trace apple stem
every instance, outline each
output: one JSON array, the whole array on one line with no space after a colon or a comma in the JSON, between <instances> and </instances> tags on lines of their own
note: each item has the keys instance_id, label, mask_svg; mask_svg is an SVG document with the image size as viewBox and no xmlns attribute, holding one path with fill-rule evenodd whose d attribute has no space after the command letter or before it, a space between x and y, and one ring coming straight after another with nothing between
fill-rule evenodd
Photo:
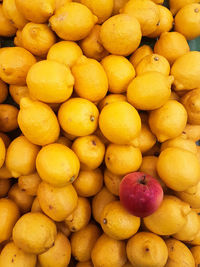
<instances>
[{"instance_id":1,"label":"apple stem","mask_svg":"<svg viewBox=\"0 0 200 267\"><path fill-rule=\"evenodd\" d=\"M145 185L146 183L145 178L146 180L146 176L144 175L143 175L139 182L141 182L139 183Z\"/></svg>"}]
</instances>

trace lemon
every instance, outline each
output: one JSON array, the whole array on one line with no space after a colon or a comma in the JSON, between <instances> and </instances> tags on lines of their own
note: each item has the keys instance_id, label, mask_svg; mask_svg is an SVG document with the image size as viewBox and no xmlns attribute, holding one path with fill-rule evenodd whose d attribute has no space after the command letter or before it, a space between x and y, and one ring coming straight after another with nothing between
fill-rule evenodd
<instances>
[{"instance_id":1,"label":"lemon","mask_svg":"<svg viewBox=\"0 0 200 267\"><path fill-rule=\"evenodd\" d=\"M187 220L187 215L191 210L189 204L187 204L183 202L177 198L173 196L171 196L165 195L162 203L158 210L153 213L153 214L143 219L144 221L145 226L152 232L159 235L171 235L177 233L183 227Z\"/></svg>"},{"instance_id":2,"label":"lemon","mask_svg":"<svg viewBox=\"0 0 200 267\"><path fill-rule=\"evenodd\" d=\"M46 1L40 0L32 0L28 2L21 0L16 0L16 5L19 11L23 14L26 19L35 23L43 23L47 21L53 14L56 6L55 5L55 0L44 0Z\"/></svg>"},{"instance_id":3,"label":"lemon","mask_svg":"<svg viewBox=\"0 0 200 267\"><path fill-rule=\"evenodd\" d=\"M21 33L22 42L22 46L29 51L34 55L42 57L45 57L47 53L50 48L56 41L56 36L46 24L38 24L30 22L26 24Z\"/></svg>"},{"instance_id":4,"label":"lemon","mask_svg":"<svg viewBox=\"0 0 200 267\"><path fill-rule=\"evenodd\" d=\"M150 34L156 30L158 23L160 19L160 12L158 7L156 4L149 0L129 0L122 9L121 12L122 13L128 14L136 18L139 22L141 26L142 34L144 36L146 36Z\"/></svg>"},{"instance_id":5,"label":"lemon","mask_svg":"<svg viewBox=\"0 0 200 267\"><path fill-rule=\"evenodd\" d=\"M196 0L169 0L170 10L174 16L180 9L188 4L194 3L198 3L200 1Z\"/></svg>"},{"instance_id":6,"label":"lemon","mask_svg":"<svg viewBox=\"0 0 200 267\"><path fill-rule=\"evenodd\" d=\"M38 154L36 161L36 166L39 176L46 182L54 186L56 186L61 187L73 182L77 177L79 172L80 164L79 160L75 153L69 148L61 144L57 144L55 143L43 147ZM52 168L53 165L53 170Z\"/></svg>"},{"instance_id":7,"label":"lemon","mask_svg":"<svg viewBox=\"0 0 200 267\"><path fill-rule=\"evenodd\" d=\"M100 32L101 26L99 25L95 25L88 36L82 40L81 40L79 44L84 53L85 56L95 59L99 61L109 54L103 46L100 39Z\"/></svg>"},{"instance_id":8,"label":"lemon","mask_svg":"<svg viewBox=\"0 0 200 267\"><path fill-rule=\"evenodd\" d=\"M105 106L112 103L120 101L125 101L127 100L125 95L123 94L117 94L113 93L115 94L110 94L105 97L98 103L98 107L100 111L105 107L103 106Z\"/></svg>"},{"instance_id":9,"label":"lemon","mask_svg":"<svg viewBox=\"0 0 200 267\"><path fill-rule=\"evenodd\" d=\"M0 169L3 165L5 160L6 154L6 148L4 143L1 137L0 140Z\"/></svg>"},{"instance_id":10,"label":"lemon","mask_svg":"<svg viewBox=\"0 0 200 267\"><path fill-rule=\"evenodd\" d=\"M104 69L100 63L96 60L88 58L82 55L76 63L72 68L72 74L74 75L75 81L75 91L77 95L81 97L89 100L93 102L99 101L105 97L107 93L108 89L108 80Z\"/></svg>"},{"instance_id":11,"label":"lemon","mask_svg":"<svg viewBox=\"0 0 200 267\"><path fill-rule=\"evenodd\" d=\"M80 47L74 42L70 41L61 41L57 43L53 45L52 45L48 52L47 56L47 60L51 60L56 61L65 65L71 68L76 62L78 58L82 55L82 51Z\"/></svg>"},{"instance_id":12,"label":"lemon","mask_svg":"<svg viewBox=\"0 0 200 267\"><path fill-rule=\"evenodd\" d=\"M93 103L86 99L80 98L72 98L66 102L62 104L58 112L58 119L63 130L69 134L76 136L85 136L93 133L96 129L98 125L98 122L99 112L97 108Z\"/></svg>"},{"instance_id":13,"label":"lemon","mask_svg":"<svg viewBox=\"0 0 200 267\"><path fill-rule=\"evenodd\" d=\"M200 176L200 167L198 159L196 155L186 150L179 148L171 147L162 151L158 159L157 166L157 170L160 177L166 184L170 188L176 191L183 191L195 185L199 182ZM183 170L183 166L185 166L184 168Z\"/></svg>"},{"instance_id":14,"label":"lemon","mask_svg":"<svg viewBox=\"0 0 200 267\"><path fill-rule=\"evenodd\" d=\"M200 246L195 246L191 248L190 251L191 251L195 261L195 263L198 267L198 264L200 264L200 259L199 255L200 251Z\"/></svg>"},{"instance_id":15,"label":"lemon","mask_svg":"<svg viewBox=\"0 0 200 267\"><path fill-rule=\"evenodd\" d=\"M54 113L49 106L41 102L31 100L30 98L24 97L20 102L20 111L18 115L18 121L20 129L27 138L29 140L33 143L39 145L46 145L55 142L58 138L60 132L60 128L56 117Z\"/></svg>"},{"instance_id":16,"label":"lemon","mask_svg":"<svg viewBox=\"0 0 200 267\"><path fill-rule=\"evenodd\" d=\"M154 266L161 267L165 266L168 256L168 250L166 245L162 238L152 233L146 232L142 232L138 233L129 239L127 245L126 249L128 258L134 267L141 267L145 266L146 267L150 267Z\"/></svg>"},{"instance_id":17,"label":"lemon","mask_svg":"<svg viewBox=\"0 0 200 267\"><path fill-rule=\"evenodd\" d=\"M90 32L97 21L97 17L94 15L92 13L86 6L79 3L71 2L70 2L61 7L56 11L55 15L52 16L49 21L53 30L61 38L68 41L77 41L82 39L86 37Z\"/></svg>"},{"instance_id":18,"label":"lemon","mask_svg":"<svg viewBox=\"0 0 200 267\"><path fill-rule=\"evenodd\" d=\"M98 19L98 23L101 24L111 16L113 9L113 0L98 0L100 1L92 0L81 0L80 2L84 5L88 7L94 15L96 15Z\"/></svg>"},{"instance_id":19,"label":"lemon","mask_svg":"<svg viewBox=\"0 0 200 267\"><path fill-rule=\"evenodd\" d=\"M199 76L200 66L199 62L200 58L200 52L198 51L191 51L181 56L176 60L172 66L171 71L171 73L174 77L174 88L176 91L185 90L189 90L194 89L199 87L200 78Z\"/></svg>"},{"instance_id":20,"label":"lemon","mask_svg":"<svg viewBox=\"0 0 200 267\"><path fill-rule=\"evenodd\" d=\"M104 22L101 28L100 33L100 38L104 47L108 51L112 54L125 56L129 55L137 49L140 43L142 35L140 25L137 19L133 17L126 14L121 14L113 16Z\"/></svg>"},{"instance_id":21,"label":"lemon","mask_svg":"<svg viewBox=\"0 0 200 267\"><path fill-rule=\"evenodd\" d=\"M151 111L149 118L149 123L151 130L156 136L158 140L158 141L163 142L169 139L171 139L177 137L181 134L185 127L187 122L187 113L183 105L177 101L175 100L168 100L163 106L158 109Z\"/></svg>"},{"instance_id":22,"label":"lemon","mask_svg":"<svg viewBox=\"0 0 200 267\"><path fill-rule=\"evenodd\" d=\"M0 4L0 35L4 37L9 37L14 36L17 30L17 29L9 19L5 16L2 4Z\"/></svg>"},{"instance_id":23,"label":"lemon","mask_svg":"<svg viewBox=\"0 0 200 267\"><path fill-rule=\"evenodd\" d=\"M150 46L146 45L143 45L141 46L137 49L136 50L130 57L129 60L134 67L135 67L135 69L138 64L145 56L153 54L152 48Z\"/></svg>"},{"instance_id":24,"label":"lemon","mask_svg":"<svg viewBox=\"0 0 200 267\"><path fill-rule=\"evenodd\" d=\"M13 229L13 240L17 247L21 249L25 252L33 254L40 254L44 252L52 246L55 240L57 232L55 223L50 219L46 216L41 213L35 212L37 213L27 213L20 218L15 225Z\"/></svg>"},{"instance_id":25,"label":"lemon","mask_svg":"<svg viewBox=\"0 0 200 267\"><path fill-rule=\"evenodd\" d=\"M127 96L128 102L130 102L135 108L143 110L153 110L158 108L165 104L168 99L169 99L171 92L171 85L173 81L173 76L167 76L161 73L156 71L151 71L153 72L147 72L140 75L135 78L129 85L127 91Z\"/></svg>"},{"instance_id":26,"label":"lemon","mask_svg":"<svg viewBox=\"0 0 200 267\"><path fill-rule=\"evenodd\" d=\"M105 233L112 238L113 238L117 240L122 240L130 238L133 235L137 232L140 226L140 218L135 216L131 214L127 211L125 209L120 202L121 201L115 201L110 203L105 206L102 213L101 214L101 226L104 232Z\"/></svg>"},{"instance_id":27,"label":"lemon","mask_svg":"<svg viewBox=\"0 0 200 267\"><path fill-rule=\"evenodd\" d=\"M139 115L136 109L128 103L127 102L123 102L119 101L121 102L116 102L105 106L102 110L100 114L99 121L99 126L104 136L110 141L116 144L127 144L138 135L139 135L141 128L141 120Z\"/></svg>"},{"instance_id":28,"label":"lemon","mask_svg":"<svg viewBox=\"0 0 200 267\"><path fill-rule=\"evenodd\" d=\"M60 103L65 101L71 96L73 89L74 79L69 68L60 63L53 61L48 60L44 60L37 63L29 70L27 77L27 85L29 89L30 96L38 100L48 103Z\"/></svg>"},{"instance_id":29,"label":"lemon","mask_svg":"<svg viewBox=\"0 0 200 267\"><path fill-rule=\"evenodd\" d=\"M112 93L122 93L126 92L128 84L130 83L135 76L135 72L134 68L130 62L124 57L123 56L109 55L103 59L101 63L104 68L108 78L109 91Z\"/></svg>"}]
</instances>

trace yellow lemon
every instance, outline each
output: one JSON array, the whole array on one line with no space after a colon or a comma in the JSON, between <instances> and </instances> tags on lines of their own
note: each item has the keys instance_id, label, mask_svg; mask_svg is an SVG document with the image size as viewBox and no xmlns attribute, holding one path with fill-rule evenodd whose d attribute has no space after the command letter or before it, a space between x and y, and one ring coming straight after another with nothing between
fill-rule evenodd
<instances>
[{"instance_id":1,"label":"yellow lemon","mask_svg":"<svg viewBox=\"0 0 200 267\"><path fill-rule=\"evenodd\" d=\"M9 92L13 100L19 105L20 105L20 100L24 97L28 97L29 95L28 87L26 86L10 85L9 88Z\"/></svg>"},{"instance_id":2,"label":"yellow lemon","mask_svg":"<svg viewBox=\"0 0 200 267\"><path fill-rule=\"evenodd\" d=\"M0 78L7 83L17 85L25 85L26 83L26 77L28 72L32 65L36 64L36 60L34 57L30 52L23 48L19 47L8 47L3 49L3 50L0 54Z\"/></svg>"},{"instance_id":3,"label":"yellow lemon","mask_svg":"<svg viewBox=\"0 0 200 267\"><path fill-rule=\"evenodd\" d=\"M144 73L154 71L159 72L166 75L169 75L170 71L170 67L169 63L166 58L157 54L151 54L153 55L148 55L143 58L138 64L136 68L136 71L137 75L140 75Z\"/></svg>"},{"instance_id":4,"label":"yellow lemon","mask_svg":"<svg viewBox=\"0 0 200 267\"><path fill-rule=\"evenodd\" d=\"M72 213L75 209L77 205L78 197L76 192L73 186L70 184L64 187L59 188L51 185L45 182L41 182L38 188L38 190L37 195L40 206L44 213L53 220L56 221L62 221Z\"/></svg>"},{"instance_id":5,"label":"yellow lemon","mask_svg":"<svg viewBox=\"0 0 200 267\"><path fill-rule=\"evenodd\" d=\"M104 182L107 189L114 195L119 196L119 188L121 181L123 177L122 175L118 175L113 173L106 168L104 172Z\"/></svg>"},{"instance_id":6,"label":"yellow lemon","mask_svg":"<svg viewBox=\"0 0 200 267\"><path fill-rule=\"evenodd\" d=\"M142 162L142 155L140 150L130 145L109 144L106 151L105 158L105 162L108 169L112 172L118 175L124 175L138 170Z\"/></svg>"},{"instance_id":7,"label":"yellow lemon","mask_svg":"<svg viewBox=\"0 0 200 267\"><path fill-rule=\"evenodd\" d=\"M21 176L19 177L18 181L18 185L21 190L25 192L29 195L31 196L35 196L37 195L37 191L38 187L41 182L41 179L37 173L37 172L34 173L29 175Z\"/></svg>"},{"instance_id":8,"label":"yellow lemon","mask_svg":"<svg viewBox=\"0 0 200 267\"><path fill-rule=\"evenodd\" d=\"M57 43L53 45L52 45L48 52L47 57L48 60L52 60L64 64L69 67L71 68L76 62L77 60L82 54L81 48L74 42L70 41L61 41Z\"/></svg>"},{"instance_id":9,"label":"yellow lemon","mask_svg":"<svg viewBox=\"0 0 200 267\"><path fill-rule=\"evenodd\" d=\"M103 175L101 170L100 169L97 169L93 170L81 170L77 178L73 183L73 185L78 195L82 197L91 197L96 195L101 189L103 185Z\"/></svg>"},{"instance_id":10,"label":"yellow lemon","mask_svg":"<svg viewBox=\"0 0 200 267\"><path fill-rule=\"evenodd\" d=\"M119 267L123 266L127 260L125 246L125 242L123 241L116 240L111 238L105 234L104 234L99 237L92 250L91 257L94 266L99 267L101 266L108 267L112 266Z\"/></svg>"},{"instance_id":11,"label":"yellow lemon","mask_svg":"<svg viewBox=\"0 0 200 267\"><path fill-rule=\"evenodd\" d=\"M61 267L66 266L69 264L71 257L71 247L70 242L67 237L63 234L59 232L56 237L54 245L45 252L39 255L38 256L38 260L41 266L44 267L55 267L53 266Z\"/></svg>"},{"instance_id":12,"label":"yellow lemon","mask_svg":"<svg viewBox=\"0 0 200 267\"><path fill-rule=\"evenodd\" d=\"M114 0L113 12L111 13L114 15L116 15L120 13L120 11L123 7L129 0Z\"/></svg>"},{"instance_id":13,"label":"yellow lemon","mask_svg":"<svg viewBox=\"0 0 200 267\"><path fill-rule=\"evenodd\" d=\"M92 223L89 223L88 225L77 232L72 233L71 238L72 255L73 255L75 259L81 262L85 262L91 259L91 252L98 238L100 237L101 233L100 228L96 225Z\"/></svg>"},{"instance_id":14,"label":"yellow lemon","mask_svg":"<svg viewBox=\"0 0 200 267\"><path fill-rule=\"evenodd\" d=\"M199 3L199 1L197 0L169 0L170 10L174 16L182 7L183 7L189 4L195 3Z\"/></svg>"},{"instance_id":15,"label":"yellow lemon","mask_svg":"<svg viewBox=\"0 0 200 267\"><path fill-rule=\"evenodd\" d=\"M187 246L183 243L175 239L170 238L165 241L168 248L168 252L169 256L166 264L165 267L171 267L182 266L186 266L195 267L195 262L193 257L192 254Z\"/></svg>"},{"instance_id":16,"label":"yellow lemon","mask_svg":"<svg viewBox=\"0 0 200 267\"><path fill-rule=\"evenodd\" d=\"M122 9L121 12L122 13L128 14L135 17L139 22L141 26L142 34L144 36L146 36L150 34L155 31L159 22L160 18L160 12L158 6L153 2L149 0L129 0Z\"/></svg>"},{"instance_id":17,"label":"yellow lemon","mask_svg":"<svg viewBox=\"0 0 200 267\"><path fill-rule=\"evenodd\" d=\"M4 5L0 4L0 35L4 37L9 37L14 36L17 30L17 29L13 24L7 17L4 12L3 6Z\"/></svg>"},{"instance_id":18,"label":"yellow lemon","mask_svg":"<svg viewBox=\"0 0 200 267\"><path fill-rule=\"evenodd\" d=\"M48 103L60 103L65 101L71 96L73 89L74 79L69 68L63 64L53 61L48 60L44 60L39 62L32 66L32 67L29 71L27 77L27 85L29 89L30 96L38 100Z\"/></svg>"},{"instance_id":19,"label":"yellow lemon","mask_svg":"<svg viewBox=\"0 0 200 267\"><path fill-rule=\"evenodd\" d=\"M93 103L86 99L80 98L72 98L66 102L62 104L58 112L58 119L63 130L69 134L76 136L85 136L93 133L96 129L98 125L98 122L99 112L97 108Z\"/></svg>"},{"instance_id":20,"label":"yellow lemon","mask_svg":"<svg viewBox=\"0 0 200 267\"><path fill-rule=\"evenodd\" d=\"M191 248L190 251L191 251L194 258L195 263L196 265L194 266L197 266L198 267L198 266L200 263L200 255L199 257L200 253L200 246L195 246Z\"/></svg>"},{"instance_id":21,"label":"yellow lemon","mask_svg":"<svg viewBox=\"0 0 200 267\"><path fill-rule=\"evenodd\" d=\"M182 104L183 104L187 111L188 115L188 123L195 124L199 125L200 123L200 89L194 89L185 94L181 99Z\"/></svg>"},{"instance_id":22,"label":"yellow lemon","mask_svg":"<svg viewBox=\"0 0 200 267\"><path fill-rule=\"evenodd\" d=\"M200 182L198 182L198 185L197 183L196 188L194 192L193 191L191 192L189 191L188 193L188 190L180 192L176 192L177 196L182 200L188 203L191 207L196 209L200 208Z\"/></svg>"},{"instance_id":23,"label":"yellow lemon","mask_svg":"<svg viewBox=\"0 0 200 267\"><path fill-rule=\"evenodd\" d=\"M200 18L200 4L198 3L193 3L185 6L180 9L177 14L176 13L174 24L175 22L175 31L179 32L185 36L187 40L191 40L197 38L200 34L199 22Z\"/></svg>"},{"instance_id":24,"label":"yellow lemon","mask_svg":"<svg viewBox=\"0 0 200 267\"><path fill-rule=\"evenodd\" d=\"M32 212L38 212L43 213L43 212L40 206L38 199L38 197L35 197L35 198L32 204L31 211Z\"/></svg>"},{"instance_id":25,"label":"yellow lemon","mask_svg":"<svg viewBox=\"0 0 200 267\"><path fill-rule=\"evenodd\" d=\"M162 151L158 159L157 166L157 170L160 177L166 184L170 188L176 191L183 191L195 185L199 182L200 176L200 167L198 158L195 154L183 149L174 147L169 147ZM183 170L183 166L185 166L184 168Z\"/></svg>"},{"instance_id":26,"label":"yellow lemon","mask_svg":"<svg viewBox=\"0 0 200 267\"><path fill-rule=\"evenodd\" d=\"M128 258L130 262L131 262L133 267L150 267L154 266L161 267L165 266L166 263L168 258L168 250L166 245L163 239L160 237L152 233L146 232L142 232L138 233L129 239L127 245L126 249Z\"/></svg>"},{"instance_id":27,"label":"yellow lemon","mask_svg":"<svg viewBox=\"0 0 200 267\"><path fill-rule=\"evenodd\" d=\"M6 152L6 148L4 143L1 137L0 138L0 169L3 165L5 160Z\"/></svg>"},{"instance_id":28,"label":"yellow lemon","mask_svg":"<svg viewBox=\"0 0 200 267\"><path fill-rule=\"evenodd\" d=\"M175 32L163 32L160 37L156 42L154 48L154 52L165 57L169 62L171 64L173 64L177 58L178 59L181 56L187 53L190 49L186 39L181 33Z\"/></svg>"},{"instance_id":29,"label":"yellow lemon","mask_svg":"<svg viewBox=\"0 0 200 267\"><path fill-rule=\"evenodd\" d=\"M106 205L103 210L101 214L101 216L100 223L101 221L101 226L105 234L106 234L110 237L117 240L122 240L130 238L133 235L137 232L140 226L140 218L135 216L131 214L127 211L125 209L120 202L121 201L115 201Z\"/></svg>"},{"instance_id":30,"label":"yellow lemon","mask_svg":"<svg viewBox=\"0 0 200 267\"><path fill-rule=\"evenodd\" d=\"M5 164L0 168L0 179L8 179L12 178L12 174L11 173L8 169Z\"/></svg>"},{"instance_id":31,"label":"yellow lemon","mask_svg":"<svg viewBox=\"0 0 200 267\"><path fill-rule=\"evenodd\" d=\"M153 54L152 48L150 46L146 45L143 45L141 46L137 49L136 50L130 57L129 60L134 67L135 67L135 69L138 64L145 56Z\"/></svg>"},{"instance_id":32,"label":"yellow lemon","mask_svg":"<svg viewBox=\"0 0 200 267\"><path fill-rule=\"evenodd\" d=\"M167 32L168 32L172 29L173 25L173 16L169 9L164 6L160 5L158 5L158 7L160 14L160 19L157 25L157 27L155 31L148 35L148 37L152 38L159 37L162 33Z\"/></svg>"},{"instance_id":33,"label":"yellow lemon","mask_svg":"<svg viewBox=\"0 0 200 267\"><path fill-rule=\"evenodd\" d=\"M92 13L86 6L79 3L71 2L70 2L61 7L56 11L55 15L52 16L49 21L52 29L54 30L59 37L65 40L70 41L77 41L82 39L86 37L90 32L97 21L97 17L94 15Z\"/></svg>"},{"instance_id":34,"label":"yellow lemon","mask_svg":"<svg viewBox=\"0 0 200 267\"><path fill-rule=\"evenodd\" d=\"M103 46L100 39L100 32L101 26L99 25L95 25L87 37L82 40L81 40L79 44L84 53L87 57L95 59L99 61L109 54Z\"/></svg>"},{"instance_id":35,"label":"yellow lemon","mask_svg":"<svg viewBox=\"0 0 200 267\"><path fill-rule=\"evenodd\" d=\"M109 203L117 200L117 197L112 194L106 187L103 187L101 191L95 195L93 199L92 200L92 213L95 220L99 223L100 223L101 215L105 206Z\"/></svg>"},{"instance_id":36,"label":"yellow lemon","mask_svg":"<svg viewBox=\"0 0 200 267\"><path fill-rule=\"evenodd\" d=\"M176 91L185 90L191 90L199 87L200 79L199 75L200 67L200 52L198 51L191 51L181 56L176 60L172 66L171 71L171 73L174 77L174 88Z\"/></svg>"},{"instance_id":37,"label":"yellow lemon","mask_svg":"<svg viewBox=\"0 0 200 267\"><path fill-rule=\"evenodd\" d=\"M56 37L49 27L45 24L38 24L30 22L26 24L22 31L21 35L22 41L22 46L36 56L45 57L47 53L50 48L56 41Z\"/></svg>"},{"instance_id":38,"label":"yellow lemon","mask_svg":"<svg viewBox=\"0 0 200 267\"><path fill-rule=\"evenodd\" d=\"M15 46L22 47L22 35L21 37L22 30L17 30L16 34L14 38L14 42Z\"/></svg>"},{"instance_id":39,"label":"yellow lemon","mask_svg":"<svg viewBox=\"0 0 200 267\"><path fill-rule=\"evenodd\" d=\"M30 98L24 97L20 102L20 111L18 116L18 120L19 126L24 135L26 136L28 140L35 144L42 145L46 145L55 142L58 138L60 132L60 128L56 117L54 113L49 106L41 102L31 100Z\"/></svg>"},{"instance_id":40,"label":"yellow lemon","mask_svg":"<svg viewBox=\"0 0 200 267\"><path fill-rule=\"evenodd\" d=\"M153 72L147 72L142 74L134 79L133 80L129 85L127 91L127 96L128 102L130 102L135 108L143 110L152 110L157 109L167 102L166 101L169 99L171 92L171 85L173 81L173 76L167 76L161 73L156 71L151 71Z\"/></svg>"},{"instance_id":41,"label":"yellow lemon","mask_svg":"<svg viewBox=\"0 0 200 267\"><path fill-rule=\"evenodd\" d=\"M108 95L99 102L98 105L99 110L101 111L104 107L105 106L112 103L120 101L125 101L127 100L125 95L121 94L110 94Z\"/></svg>"},{"instance_id":42,"label":"yellow lemon","mask_svg":"<svg viewBox=\"0 0 200 267\"><path fill-rule=\"evenodd\" d=\"M17 267L19 267L25 265L31 267L35 267L36 265L37 259L36 255L30 254L23 251L17 247L14 243L15 242L8 242L4 247L1 253L0 262L0 267L4 267L3 266L9 267L13 265Z\"/></svg>"},{"instance_id":43,"label":"yellow lemon","mask_svg":"<svg viewBox=\"0 0 200 267\"><path fill-rule=\"evenodd\" d=\"M68 3L73 1L71 0L56 0L56 10Z\"/></svg>"},{"instance_id":44,"label":"yellow lemon","mask_svg":"<svg viewBox=\"0 0 200 267\"><path fill-rule=\"evenodd\" d=\"M141 131L138 137L137 137L130 142L130 145L132 145L138 148L143 153L147 152L149 150L154 146L156 142L156 138L152 133L147 123L142 123Z\"/></svg>"},{"instance_id":45,"label":"yellow lemon","mask_svg":"<svg viewBox=\"0 0 200 267\"><path fill-rule=\"evenodd\" d=\"M75 80L75 91L80 98L84 98L94 102L98 101L104 98L107 93L108 89L108 80L104 69L100 63L96 60L87 58L83 56L79 58L79 59L76 63L72 68L72 72L74 76Z\"/></svg>"},{"instance_id":46,"label":"yellow lemon","mask_svg":"<svg viewBox=\"0 0 200 267\"><path fill-rule=\"evenodd\" d=\"M199 140L200 140L200 125L195 125L187 124L182 134L186 136L189 139L191 139L196 142Z\"/></svg>"},{"instance_id":47,"label":"yellow lemon","mask_svg":"<svg viewBox=\"0 0 200 267\"><path fill-rule=\"evenodd\" d=\"M0 217L1 221L0 238L0 242L6 241L10 239L11 237L13 228L20 216L20 212L18 207L16 203L13 203L15 202L11 200L6 198L1 198L0 201Z\"/></svg>"},{"instance_id":48,"label":"yellow lemon","mask_svg":"<svg viewBox=\"0 0 200 267\"><path fill-rule=\"evenodd\" d=\"M46 216L41 213L27 213L20 218L15 225L13 229L13 240L16 245L25 252L35 254L40 254L52 247L56 237L57 232L55 223L50 219Z\"/></svg>"},{"instance_id":49,"label":"yellow lemon","mask_svg":"<svg viewBox=\"0 0 200 267\"><path fill-rule=\"evenodd\" d=\"M46 1L40 0L32 0L28 2L21 0L15 0L18 10L23 14L26 19L31 21L35 23L43 23L49 20L47 19L52 16L54 12L55 8L55 0L44 0Z\"/></svg>"},{"instance_id":50,"label":"yellow lemon","mask_svg":"<svg viewBox=\"0 0 200 267\"><path fill-rule=\"evenodd\" d=\"M110 52L112 54L125 56L129 55L135 51L138 47L140 43L142 35L140 25L137 19L133 17L126 14L121 14L113 16L104 22L101 28L100 32L100 36L102 43L106 50Z\"/></svg>"},{"instance_id":51,"label":"yellow lemon","mask_svg":"<svg viewBox=\"0 0 200 267\"><path fill-rule=\"evenodd\" d=\"M77 205L73 212L64 220L71 232L76 232L80 230L85 227L89 223L91 216L91 207L90 202L88 198L78 197L78 200Z\"/></svg>"},{"instance_id":52,"label":"yellow lemon","mask_svg":"<svg viewBox=\"0 0 200 267\"><path fill-rule=\"evenodd\" d=\"M29 195L24 191L19 188L18 184L14 184L11 188L8 193L8 197L16 203L19 208L21 213L23 214L29 212L31 209L34 198L34 197Z\"/></svg>"},{"instance_id":53,"label":"yellow lemon","mask_svg":"<svg viewBox=\"0 0 200 267\"><path fill-rule=\"evenodd\" d=\"M51 144L46 146L42 148L38 154L36 161L36 166L39 176L46 182L52 185L60 187L65 186L68 184L73 182L77 177L79 172L80 164L79 160L75 153L69 148L61 144L58 144L54 143L56 144ZM53 165L53 170L52 168Z\"/></svg>"},{"instance_id":54,"label":"yellow lemon","mask_svg":"<svg viewBox=\"0 0 200 267\"><path fill-rule=\"evenodd\" d=\"M72 144L71 140L64 136L60 136L57 140L56 143L62 144L70 148Z\"/></svg>"},{"instance_id":55,"label":"yellow lemon","mask_svg":"<svg viewBox=\"0 0 200 267\"><path fill-rule=\"evenodd\" d=\"M199 218L196 212L195 211L191 211L186 217L186 222L182 228L176 233L172 236L175 238L181 241L189 241L193 240L200 229L200 223Z\"/></svg>"},{"instance_id":56,"label":"yellow lemon","mask_svg":"<svg viewBox=\"0 0 200 267\"><path fill-rule=\"evenodd\" d=\"M91 170L95 169L99 167L103 161L105 153L105 147L101 140L96 136L94 135L88 135L90 136L85 136L77 138L72 145L72 150L75 152L79 159L81 164L81 169Z\"/></svg>"},{"instance_id":57,"label":"yellow lemon","mask_svg":"<svg viewBox=\"0 0 200 267\"><path fill-rule=\"evenodd\" d=\"M116 102L105 106L102 110L100 114L99 121L99 126L104 136L110 141L117 144L127 144L133 139L137 136L139 135L141 128L141 120L139 115L136 109L128 103L127 102L119 101L121 102Z\"/></svg>"},{"instance_id":58,"label":"yellow lemon","mask_svg":"<svg viewBox=\"0 0 200 267\"><path fill-rule=\"evenodd\" d=\"M23 28L28 22L20 11L17 7L15 1L16 0L7 0L3 1L3 11L7 18L13 23L15 27L19 29L23 29Z\"/></svg>"},{"instance_id":59,"label":"yellow lemon","mask_svg":"<svg viewBox=\"0 0 200 267\"><path fill-rule=\"evenodd\" d=\"M165 195L165 196L161 205L153 214L143 219L144 221L145 226L152 232L159 235L171 235L177 233L183 226L186 223L187 219L187 215L191 210L189 204L187 204L183 202L177 198L173 196L171 196Z\"/></svg>"},{"instance_id":60,"label":"yellow lemon","mask_svg":"<svg viewBox=\"0 0 200 267\"><path fill-rule=\"evenodd\" d=\"M38 153L40 149L37 145L33 144L24 136L20 136L18 137L12 141L7 150L6 159L6 166L10 171L12 173L13 177L17 178L22 175L27 175L33 173L35 170L35 161Z\"/></svg>"},{"instance_id":61,"label":"yellow lemon","mask_svg":"<svg viewBox=\"0 0 200 267\"><path fill-rule=\"evenodd\" d=\"M158 141L163 142L169 139L175 138L181 134L185 127L187 122L187 113L183 105L178 102L179 101L173 100L168 100L163 106L158 109L151 111L149 118L149 124L152 131L156 136L158 140Z\"/></svg>"},{"instance_id":62,"label":"yellow lemon","mask_svg":"<svg viewBox=\"0 0 200 267\"><path fill-rule=\"evenodd\" d=\"M80 2L84 5L88 7L94 15L96 15L98 19L98 23L101 24L111 16L113 9L113 0L98 0L100 1L92 0L81 0Z\"/></svg>"},{"instance_id":63,"label":"yellow lemon","mask_svg":"<svg viewBox=\"0 0 200 267\"><path fill-rule=\"evenodd\" d=\"M124 57L123 56L109 55L102 60L101 63L104 68L108 78L109 91L112 93L122 93L126 92L128 85L132 80L135 76L135 72L134 68L130 62Z\"/></svg>"}]
</instances>

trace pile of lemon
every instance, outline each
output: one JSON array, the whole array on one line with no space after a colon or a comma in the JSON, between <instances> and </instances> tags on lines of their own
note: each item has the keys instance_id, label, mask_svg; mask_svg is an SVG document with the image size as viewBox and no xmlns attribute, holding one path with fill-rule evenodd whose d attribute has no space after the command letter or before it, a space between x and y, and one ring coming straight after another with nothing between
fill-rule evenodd
<instances>
[{"instance_id":1,"label":"pile of lemon","mask_svg":"<svg viewBox=\"0 0 200 267\"><path fill-rule=\"evenodd\" d=\"M192 40L200 35L200 0L170 0L170 9L165 7L162 0L26 0L2 0L0 6L0 37L14 37L15 47L5 47L0 49L0 213L0 267L67 267L72 259L76 267L189 267L200 266L200 148L195 144L200 138L200 52L190 50L187 40ZM141 219L130 214L124 209L119 200L119 185L124 175L138 170L150 174L160 182L165 193L164 199L158 210L148 217ZM149 45L141 45L142 36L157 39L153 50ZM12 105L6 100L9 94L13 101Z\"/></svg>"}]
</instances>

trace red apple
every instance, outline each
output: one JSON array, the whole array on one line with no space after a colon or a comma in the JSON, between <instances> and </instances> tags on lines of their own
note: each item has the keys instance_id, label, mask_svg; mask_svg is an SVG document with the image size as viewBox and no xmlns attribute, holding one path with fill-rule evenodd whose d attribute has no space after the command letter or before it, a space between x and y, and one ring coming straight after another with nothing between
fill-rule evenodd
<instances>
[{"instance_id":1,"label":"red apple","mask_svg":"<svg viewBox=\"0 0 200 267\"><path fill-rule=\"evenodd\" d=\"M132 214L139 217L145 217L150 215L156 211L162 203L163 197L163 190L161 186L157 180L152 177L152 176L142 172L134 172L125 176L122 180L120 184L120 200L123 206Z\"/></svg>"}]
</instances>

